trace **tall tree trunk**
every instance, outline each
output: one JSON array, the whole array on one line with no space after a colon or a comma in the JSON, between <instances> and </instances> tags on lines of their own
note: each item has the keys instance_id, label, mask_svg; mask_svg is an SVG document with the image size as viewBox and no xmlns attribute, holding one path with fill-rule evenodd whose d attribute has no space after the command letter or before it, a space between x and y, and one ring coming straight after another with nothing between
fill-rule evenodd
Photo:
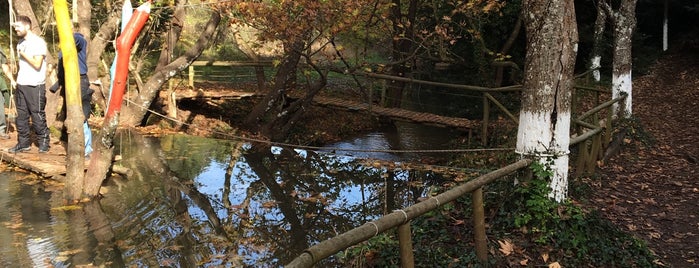
<instances>
[{"instance_id":1,"label":"tall tree trunk","mask_svg":"<svg viewBox=\"0 0 699 268\"><path fill-rule=\"evenodd\" d=\"M514 44L521 31L522 24L523 20L521 11L513 29L508 38L504 44L500 52L501 55L507 55ZM503 85L504 68L507 66L499 65L498 64L496 72L496 77L494 85L495 87L499 87Z\"/></svg>"},{"instance_id":2,"label":"tall tree trunk","mask_svg":"<svg viewBox=\"0 0 699 268\"><path fill-rule=\"evenodd\" d=\"M85 37L88 42L88 48L90 44L91 30L91 22L92 6L90 0L78 0L77 2L78 6L77 10L78 20L78 28L73 30L80 33Z\"/></svg>"},{"instance_id":3,"label":"tall tree trunk","mask_svg":"<svg viewBox=\"0 0 699 268\"><path fill-rule=\"evenodd\" d=\"M614 25L614 47L613 62L612 85L612 98L616 98L625 95L626 97L622 103L613 105L614 115L619 115L627 118L632 115L632 45L633 35L636 25L635 11L637 0L622 0L618 11L614 11L607 4L606 8L611 15Z\"/></svg>"},{"instance_id":4,"label":"tall tree trunk","mask_svg":"<svg viewBox=\"0 0 699 268\"><path fill-rule=\"evenodd\" d=\"M155 71L159 71L158 68L162 68L171 63L174 58L174 50L182 32L185 21L186 10L183 6L189 1L185 0L180 0L175 8L173 16L169 23L169 29L162 38L165 42L158 61L157 67ZM165 102L167 107L166 109L168 117L177 118L177 110L176 103L173 92L168 91L168 96ZM170 86L167 90L171 90Z\"/></svg>"},{"instance_id":5,"label":"tall tree trunk","mask_svg":"<svg viewBox=\"0 0 699 268\"><path fill-rule=\"evenodd\" d=\"M106 21L101 25L99 29L91 40L88 49L87 61L88 69L88 78L92 84L96 85L96 88L93 88L97 94L93 94L93 100L103 111L107 108L106 99L108 98L110 83L110 78L107 70L105 76L100 76L100 60L103 53L111 43L110 40L113 40L116 32L120 25L119 22L121 19L121 10L114 9L108 16Z\"/></svg>"},{"instance_id":6,"label":"tall tree trunk","mask_svg":"<svg viewBox=\"0 0 699 268\"><path fill-rule=\"evenodd\" d=\"M306 94L299 99L295 100L288 97L287 93L290 88L289 81L292 81L297 75L296 71L306 44L301 37L289 44L285 45L285 51L284 56L278 68L273 81L271 92L264 97L253 109L244 122L244 126L248 129L268 137L275 141L284 141L287 135L303 113L306 107L311 104L312 98L327 84L327 73L320 71L311 61L307 62L311 67L315 68L320 77L315 83L306 86Z\"/></svg>"},{"instance_id":7,"label":"tall tree trunk","mask_svg":"<svg viewBox=\"0 0 699 268\"><path fill-rule=\"evenodd\" d=\"M663 51L667 51L668 49L668 29L669 25L668 24L668 20L669 0L664 0L663 11L663 38L662 47Z\"/></svg>"},{"instance_id":8,"label":"tall tree trunk","mask_svg":"<svg viewBox=\"0 0 699 268\"><path fill-rule=\"evenodd\" d=\"M391 75L402 77L406 76L411 70L406 62L413 49L412 43L413 37L413 28L415 16L417 9L417 0L410 0L407 15L403 17L401 0L393 0L393 4L391 8L390 18L393 25L392 52L393 60L397 62L391 66ZM406 83L401 81L389 80L386 94L387 98L385 105L387 107L400 107L402 103L402 99L403 93Z\"/></svg>"},{"instance_id":9,"label":"tall tree trunk","mask_svg":"<svg viewBox=\"0 0 699 268\"><path fill-rule=\"evenodd\" d=\"M554 157L553 174L550 184L552 191L549 196L559 202L565 199L567 195L568 158L570 138L571 102L571 88L573 84L573 74L578 40L573 0L525 0L523 8L527 39L527 53L525 63L525 76L516 149L518 154L539 159L543 164L548 157Z\"/></svg>"},{"instance_id":10,"label":"tall tree trunk","mask_svg":"<svg viewBox=\"0 0 699 268\"><path fill-rule=\"evenodd\" d=\"M600 72L601 64L602 46L602 42L604 38L604 33L607 20L607 16L603 6L604 4L603 0L598 0L596 7L597 15L595 22L592 51L591 56L591 63L589 67L593 74L593 78L594 78L596 82L600 82L601 78Z\"/></svg>"},{"instance_id":11,"label":"tall tree trunk","mask_svg":"<svg viewBox=\"0 0 699 268\"><path fill-rule=\"evenodd\" d=\"M67 173L64 194L64 199L70 201L79 201L81 197L84 178L84 134L82 126L85 118L83 112L82 107L80 85L80 72L78 64L78 57L75 42L73 36L72 24L66 2L59 0L54 0L54 9L60 41L60 47L63 54L63 58L65 86L63 90L65 91L66 105L67 115L65 127L68 133L67 158Z\"/></svg>"},{"instance_id":12,"label":"tall tree trunk","mask_svg":"<svg viewBox=\"0 0 699 268\"><path fill-rule=\"evenodd\" d=\"M147 109L155 98L159 89L172 77L191 64L209 44L211 37L216 30L221 20L220 12L215 11L211 13L211 17L194 46L177 59L164 66L158 66L152 75L140 90L140 94L133 99L134 105L123 107L120 117L120 123L124 125L139 125L146 113ZM98 195L100 186L105 179L111 167L112 159L114 155L112 141L113 133L100 133L88 169L83 189L85 195L93 197ZM101 47L103 51L108 42L101 43L95 40L108 40L113 39L113 34L119 26L120 12L115 11L110 18L111 25L103 25L93 40L88 56L89 71L97 71L92 66L98 65L101 52L97 51L95 56L89 53ZM103 79L103 90L109 90L109 79Z\"/></svg>"}]
</instances>

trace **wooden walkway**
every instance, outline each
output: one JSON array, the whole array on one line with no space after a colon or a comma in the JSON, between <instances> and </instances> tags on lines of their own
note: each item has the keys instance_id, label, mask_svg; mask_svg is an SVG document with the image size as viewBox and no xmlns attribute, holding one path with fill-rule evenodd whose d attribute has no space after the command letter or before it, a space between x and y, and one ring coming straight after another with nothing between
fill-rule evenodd
<instances>
[{"instance_id":1,"label":"wooden walkway","mask_svg":"<svg viewBox=\"0 0 699 268\"><path fill-rule=\"evenodd\" d=\"M355 111L367 111L377 115L384 116L397 120L434 126L443 127L451 127L463 130L469 130L476 126L476 122L465 118L459 118L442 116L429 113L417 112L403 109L393 108L386 108L371 104L334 98L315 96L313 102L319 105L345 109Z\"/></svg>"},{"instance_id":2,"label":"wooden walkway","mask_svg":"<svg viewBox=\"0 0 699 268\"><path fill-rule=\"evenodd\" d=\"M56 143L57 139L52 137L51 149L46 153L38 153L38 146L32 145L30 151L17 153L9 153L8 149L15 146L17 143L17 132L10 132L11 139L0 139L0 162L4 162L28 170L30 170L43 177L49 178L63 176L66 174L66 152L64 147L60 143Z\"/></svg>"},{"instance_id":3,"label":"wooden walkway","mask_svg":"<svg viewBox=\"0 0 699 268\"><path fill-rule=\"evenodd\" d=\"M354 111L365 111L374 114L391 118L396 120L442 127L450 127L465 131L477 127L478 122L464 118L449 117L432 114L430 113L418 112L395 108L386 108L361 102L321 96L316 96L313 100L317 105ZM223 91L219 90L213 91L198 91L186 89L179 89L175 91L175 97L177 100L188 99L240 99L260 95L256 93L239 91ZM167 97L167 92L161 91L161 97ZM302 96L292 96L298 98Z\"/></svg>"}]
</instances>

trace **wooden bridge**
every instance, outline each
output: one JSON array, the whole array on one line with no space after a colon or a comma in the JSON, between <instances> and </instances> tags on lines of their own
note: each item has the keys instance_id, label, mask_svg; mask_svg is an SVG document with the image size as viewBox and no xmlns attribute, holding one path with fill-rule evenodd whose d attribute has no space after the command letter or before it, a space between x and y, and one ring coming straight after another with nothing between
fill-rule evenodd
<instances>
[{"instance_id":1,"label":"wooden bridge","mask_svg":"<svg viewBox=\"0 0 699 268\"><path fill-rule=\"evenodd\" d=\"M460 130L467 131L477 126L478 122L464 118L442 116L430 113L418 112L396 108L386 108L368 103L323 96L317 96L313 98L313 102L317 105L354 111L358 111L369 112L376 115L383 116L397 120L435 126L456 128ZM178 89L174 91L175 99L179 100L186 99L240 99L261 95L256 93L250 92L230 90L223 91L221 90L211 91L183 89ZM160 97L166 97L168 92L162 92ZM299 99L302 95L294 96L292 96Z\"/></svg>"}]
</instances>

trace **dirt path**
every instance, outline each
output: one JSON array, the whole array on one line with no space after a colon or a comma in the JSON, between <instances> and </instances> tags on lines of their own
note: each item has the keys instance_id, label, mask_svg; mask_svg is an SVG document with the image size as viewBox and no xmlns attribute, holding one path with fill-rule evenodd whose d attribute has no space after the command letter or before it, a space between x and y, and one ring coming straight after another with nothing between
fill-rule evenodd
<instances>
[{"instance_id":1,"label":"dirt path","mask_svg":"<svg viewBox=\"0 0 699 268\"><path fill-rule=\"evenodd\" d=\"M593 186L592 203L607 217L623 229L648 242L649 246L661 259L662 264L671 267L699 267L699 85L699 47L685 52L665 56L659 60L649 75L634 79L633 100L633 113L641 121L642 131L636 130L636 135L643 135L643 131L655 139L655 143L650 146L644 146L635 140L625 145L621 152L600 167L600 183Z\"/></svg>"}]
</instances>

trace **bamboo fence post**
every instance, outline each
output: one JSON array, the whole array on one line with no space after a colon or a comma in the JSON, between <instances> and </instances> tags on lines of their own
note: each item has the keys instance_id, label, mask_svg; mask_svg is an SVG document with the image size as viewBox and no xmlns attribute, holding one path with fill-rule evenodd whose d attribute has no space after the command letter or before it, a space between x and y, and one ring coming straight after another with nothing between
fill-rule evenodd
<instances>
[{"instance_id":1,"label":"bamboo fence post","mask_svg":"<svg viewBox=\"0 0 699 268\"><path fill-rule=\"evenodd\" d=\"M601 149L600 151L601 143L601 135L599 134L592 138L592 145L589 160L587 167L587 171L586 169L587 174L593 174L595 170L595 165L597 161L600 157Z\"/></svg>"},{"instance_id":2,"label":"bamboo fence post","mask_svg":"<svg viewBox=\"0 0 699 268\"><path fill-rule=\"evenodd\" d=\"M401 263L402 268L415 268L414 261L413 248L412 243L410 222L408 220L407 222L399 226L398 227L399 246Z\"/></svg>"},{"instance_id":3,"label":"bamboo fence post","mask_svg":"<svg viewBox=\"0 0 699 268\"><path fill-rule=\"evenodd\" d=\"M577 159L575 175L576 177L580 177L584 172L583 172L585 168L585 164L588 160L589 157L588 148L589 141L587 139L585 142L581 142L578 146L578 159Z\"/></svg>"},{"instance_id":4,"label":"bamboo fence post","mask_svg":"<svg viewBox=\"0 0 699 268\"><path fill-rule=\"evenodd\" d=\"M472 192L473 219L474 221L474 239L476 251L476 255L479 261L483 262L487 261L487 240L485 226L485 218L483 196L483 191L481 186Z\"/></svg>"}]
</instances>

